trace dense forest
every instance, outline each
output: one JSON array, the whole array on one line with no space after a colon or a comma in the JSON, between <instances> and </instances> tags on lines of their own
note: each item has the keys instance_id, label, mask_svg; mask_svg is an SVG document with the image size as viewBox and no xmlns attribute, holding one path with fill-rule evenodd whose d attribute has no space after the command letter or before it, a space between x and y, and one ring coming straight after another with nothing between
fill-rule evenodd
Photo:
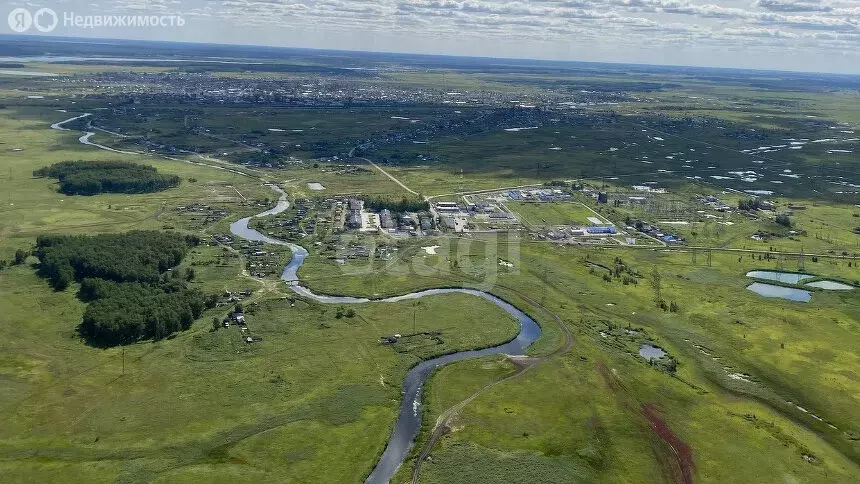
<instances>
[{"instance_id":1,"label":"dense forest","mask_svg":"<svg viewBox=\"0 0 860 484\"><path fill-rule=\"evenodd\" d=\"M132 282L120 283L98 279L85 279L82 283L80 297L91 301L85 310L80 328L81 335L91 343L100 346L115 346L145 339L160 339L176 332L188 329L195 319L199 318L207 304L202 294L195 290L187 288L183 282L174 278L170 278L161 284L149 284Z\"/></svg>"},{"instance_id":2,"label":"dense forest","mask_svg":"<svg viewBox=\"0 0 860 484\"><path fill-rule=\"evenodd\" d=\"M364 200L364 205L366 209L377 212L386 209L396 213L405 212L416 212L429 210L429 203L419 198L411 199L404 197L399 201L381 197L366 197Z\"/></svg>"},{"instance_id":3,"label":"dense forest","mask_svg":"<svg viewBox=\"0 0 860 484\"><path fill-rule=\"evenodd\" d=\"M90 343L100 346L113 346L150 338L159 339L188 328L213 301L195 290L187 288L186 281L193 278L193 272L172 271L183 259L188 248L198 244L199 238L152 231L137 231L124 234L106 234L94 236L40 236L37 240L36 256L40 259L39 274L49 279L55 289L64 290L74 280L81 281L80 298L88 304L79 331Z\"/></svg>"},{"instance_id":4,"label":"dense forest","mask_svg":"<svg viewBox=\"0 0 860 484\"><path fill-rule=\"evenodd\" d=\"M161 174L152 166L142 165L126 162L100 161L64 161L34 171L33 175L37 177L50 177L58 179L60 192L69 195L93 195L101 193L149 193L156 192L179 186L180 180L179 176Z\"/></svg>"},{"instance_id":5,"label":"dense forest","mask_svg":"<svg viewBox=\"0 0 860 484\"><path fill-rule=\"evenodd\" d=\"M199 243L199 238L155 231L135 231L123 234L104 234L93 236L44 235L37 238L36 255L41 261L39 273L50 280L55 289L64 290L72 280L80 280L90 277L122 282L142 282L151 283L159 281L162 274L182 261L188 248Z\"/></svg>"}]
</instances>

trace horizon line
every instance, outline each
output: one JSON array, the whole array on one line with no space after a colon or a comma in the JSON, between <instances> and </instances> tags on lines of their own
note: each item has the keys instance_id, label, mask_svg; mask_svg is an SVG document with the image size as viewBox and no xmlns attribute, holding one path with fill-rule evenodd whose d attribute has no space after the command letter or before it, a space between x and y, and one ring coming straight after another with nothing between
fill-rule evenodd
<instances>
[{"instance_id":1,"label":"horizon line","mask_svg":"<svg viewBox=\"0 0 860 484\"><path fill-rule=\"evenodd\" d=\"M15 39L25 39L45 42L95 44L111 42L116 43L133 43L137 42L235 48L261 48L287 51L292 50L341 53L381 55L389 55L462 59L475 59L501 61L524 61L565 64L584 64L683 69L708 69L730 71L742 71L754 73L806 74L854 77L860 77L860 72L813 71L788 69L773 69L693 64L658 64L641 62L597 61L527 57L509 57L399 51L358 50L343 48L327 48L290 46L263 44L226 43L195 41L161 40L94 37L74 37L55 35L18 34L0 33L0 43ZM0 57L18 57L14 55ZM26 55L20 57L30 57Z\"/></svg>"}]
</instances>

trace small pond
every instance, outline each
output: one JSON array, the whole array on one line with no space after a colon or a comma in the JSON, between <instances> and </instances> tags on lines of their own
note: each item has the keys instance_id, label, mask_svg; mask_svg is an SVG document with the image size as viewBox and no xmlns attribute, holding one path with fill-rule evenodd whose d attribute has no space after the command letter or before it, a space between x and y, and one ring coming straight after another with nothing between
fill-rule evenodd
<instances>
[{"instance_id":1,"label":"small pond","mask_svg":"<svg viewBox=\"0 0 860 484\"><path fill-rule=\"evenodd\" d=\"M649 361L657 360L661 358L667 354L664 350L656 346L648 344L644 344L640 347L639 354L640 356Z\"/></svg>"},{"instance_id":2,"label":"small pond","mask_svg":"<svg viewBox=\"0 0 860 484\"><path fill-rule=\"evenodd\" d=\"M746 274L747 277L762 279L791 284L796 284L801 281L815 277L815 275L784 272L774 271L765 271L757 270L755 271L751 271Z\"/></svg>"},{"instance_id":3,"label":"small pond","mask_svg":"<svg viewBox=\"0 0 860 484\"><path fill-rule=\"evenodd\" d=\"M806 286L813 287L828 290L853 290L854 287L846 284L828 280L824 280L804 284Z\"/></svg>"},{"instance_id":4,"label":"small pond","mask_svg":"<svg viewBox=\"0 0 860 484\"><path fill-rule=\"evenodd\" d=\"M785 287L756 282L747 287L747 289L765 297L780 298L793 301L804 302L808 302L811 298L811 293L805 290Z\"/></svg>"}]
</instances>

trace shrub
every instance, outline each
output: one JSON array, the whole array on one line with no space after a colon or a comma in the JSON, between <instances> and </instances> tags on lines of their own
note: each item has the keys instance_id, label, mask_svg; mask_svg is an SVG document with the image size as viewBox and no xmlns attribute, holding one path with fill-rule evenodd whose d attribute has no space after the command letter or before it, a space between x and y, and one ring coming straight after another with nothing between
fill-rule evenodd
<instances>
[{"instance_id":1,"label":"shrub","mask_svg":"<svg viewBox=\"0 0 860 484\"><path fill-rule=\"evenodd\" d=\"M790 227L792 226L792 222L789 216L785 214L780 214L776 216L775 221L778 224L786 227Z\"/></svg>"}]
</instances>

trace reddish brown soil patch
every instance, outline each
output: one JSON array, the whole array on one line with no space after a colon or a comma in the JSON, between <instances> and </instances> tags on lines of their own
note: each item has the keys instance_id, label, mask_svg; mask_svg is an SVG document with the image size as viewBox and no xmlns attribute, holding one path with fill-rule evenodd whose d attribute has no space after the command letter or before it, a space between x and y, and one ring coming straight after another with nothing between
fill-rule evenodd
<instances>
[{"instance_id":1,"label":"reddish brown soil patch","mask_svg":"<svg viewBox=\"0 0 860 484\"><path fill-rule=\"evenodd\" d=\"M679 483L688 484L693 484L693 476L695 469L692 450L689 446L680 439L658 415L656 408L653 404L645 404L641 407L644 416L655 434L666 444L670 447L675 457L674 474L674 481Z\"/></svg>"}]
</instances>

